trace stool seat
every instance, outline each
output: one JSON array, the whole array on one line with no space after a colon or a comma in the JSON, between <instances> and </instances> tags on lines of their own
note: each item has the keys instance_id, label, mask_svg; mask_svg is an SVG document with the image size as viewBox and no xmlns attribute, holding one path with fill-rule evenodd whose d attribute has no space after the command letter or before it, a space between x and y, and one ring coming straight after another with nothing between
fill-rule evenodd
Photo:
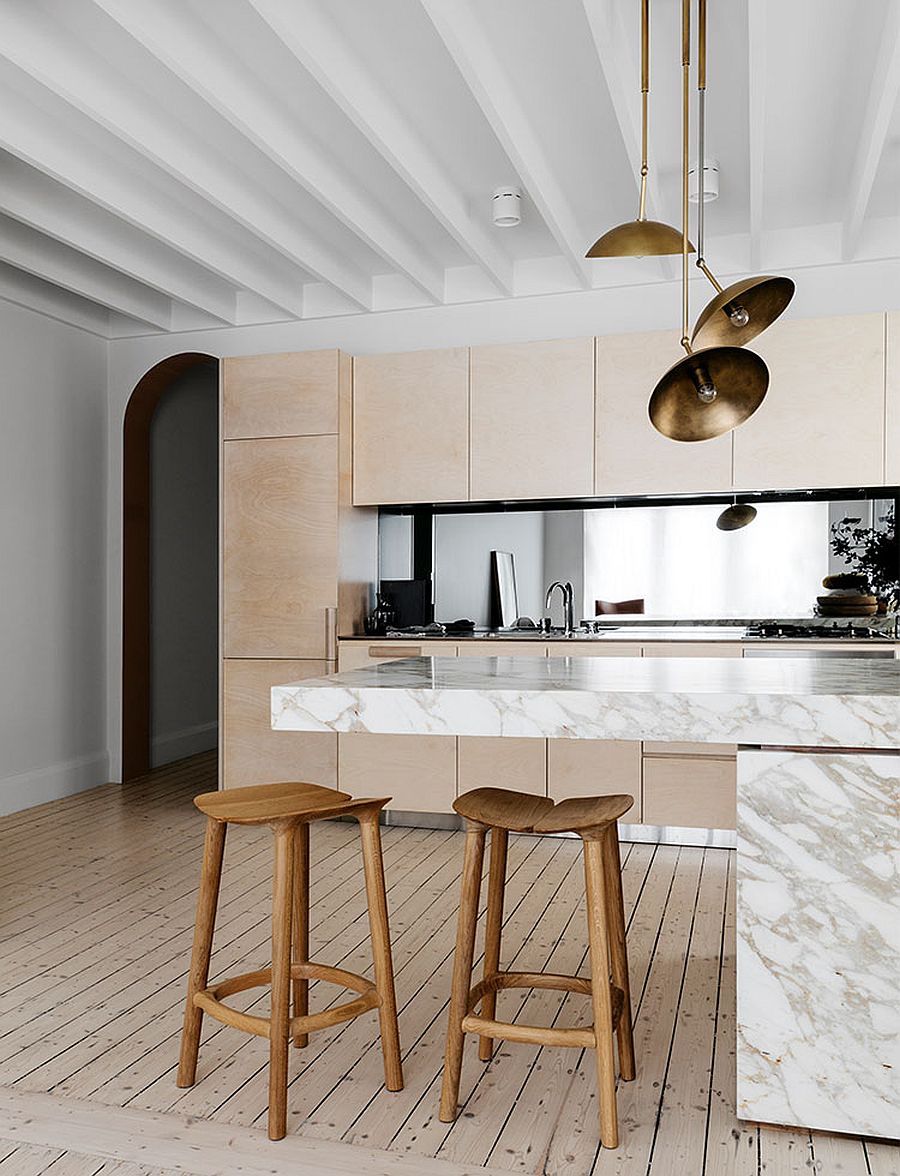
<instances>
[{"instance_id":1,"label":"stool seat","mask_svg":"<svg viewBox=\"0 0 900 1176\"><path fill-rule=\"evenodd\" d=\"M468 820L492 827L515 832L533 832L536 822L551 811L555 805L551 799L533 794L519 792L507 789L486 787L469 791L453 802L453 809Z\"/></svg>"},{"instance_id":2,"label":"stool seat","mask_svg":"<svg viewBox=\"0 0 900 1176\"><path fill-rule=\"evenodd\" d=\"M556 833L560 832L587 833L592 830L599 830L617 820L633 807L634 801L630 795L615 794L606 796L569 798L554 805L535 822L532 830L537 833Z\"/></svg>"},{"instance_id":3,"label":"stool seat","mask_svg":"<svg viewBox=\"0 0 900 1176\"><path fill-rule=\"evenodd\" d=\"M382 808L389 798L356 798L332 788L304 782L281 782L226 789L202 794L194 798L194 803L199 810L214 820L230 823L251 825L266 824L283 820L317 820L358 813L362 809L374 806Z\"/></svg>"}]
</instances>

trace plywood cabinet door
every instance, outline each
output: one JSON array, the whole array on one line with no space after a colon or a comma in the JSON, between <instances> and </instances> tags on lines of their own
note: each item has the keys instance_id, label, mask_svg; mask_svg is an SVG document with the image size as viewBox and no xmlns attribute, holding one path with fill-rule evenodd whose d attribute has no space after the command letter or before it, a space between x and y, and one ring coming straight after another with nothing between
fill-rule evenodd
<instances>
[{"instance_id":1,"label":"plywood cabinet door","mask_svg":"<svg viewBox=\"0 0 900 1176\"><path fill-rule=\"evenodd\" d=\"M593 340L587 337L567 340L473 347L471 351L471 465L470 498L476 501L590 496L593 492Z\"/></svg>"},{"instance_id":2,"label":"plywood cabinet door","mask_svg":"<svg viewBox=\"0 0 900 1176\"><path fill-rule=\"evenodd\" d=\"M749 344L769 365L770 383L767 395L756 414L734 431L734 485L740 489L781 489L879 486L884 480L885 376L884 314L779 321Z\"/></svg>"},{"instance_id":3,"label":"plywood cabinet door","mask_svg":"<svg viewBox=\"0 0 900 1176\"><path fill-rule=\"evenodd\" d=\"M224 657L324 658L327 654L326 609L337 606L338 555L337 518L337 436L230 441L224 444L223 582Z\"/></svg>"},{"instance_id":4,"label":"plywood cabinet door","mask_svg":"<svg viewBox=\"0 0 900 1176\"><path fill-rule=\"evenodd\" d=\"M339 672L357 669L410 657L456 657L456 647L452 642L438 641L413 642L407 641L391 641L387 639L377 639L370 642L364 641L343 641L339 643Z\"/></svg>"},{"instance_id":5,"label":"plywood cabinet door","mask_svg":"<svg viewBox=\"0 0 900 1176\"><path fill-rule=\"evenodd\" d=\"M887 314L887 372L885 428L885 483L890 486L900 485L900 310Z\"/></svg>"},{"instance_id":6,"label":"plywood cabinet door","mask_svg":"<svg viewBox=\"0 0 900 1176\"><path fill-rule=\"evenodd\" d=\"M353 500L356 505L429 502L462 502L468 498L468 432L469 360L467 347L441 350L357 357L354 363L354 471Z\"/></svg>"},{"instance_id":7,"label":"plywood cabinet door","mask_svg":"<svg viewBox=\"0 0 900 1176\"><path fill-rule=\"evenodd\" d=\"M667 369L683 355L677 331L661 331L598 337L597 342L596 389L596 495L654 494L726 491L732 486L732 451L730 435L698 443L677 442L663 436L650 423L647 406L655 384Z\"/></svg>"},{"instance_id":8,"label":"plywood cabinet door","mask_svg":"<svg viewBox=\"0 0 900 1176\"><path fill-rule=\"evenodd\" d=\"M333 662L312 660L279 660L227 659L223 667L222 734L222 787L232 787L271 782L300 781L335 787L337 780L337 735L323 732L273 731L271 727L270 691L272 686L334 673Z\"/></svg>"},{"instance_id":9,"label":"plywood cabinet door","mask_svg":"<svg viewBox=\"0 0 900 1176\"><path fill-rule=\"evenodd\" d=\"M645 757L643 768L643 822L648 825L731 830L736 826L736 758L717 759L670 756Z\"/></svg>"},{"instance_id":10,"label":"plywood cabinet door","mask_svg":"<svg viewBox=\"0 0 900 1176\"><path fill-rule=\"evenodd\" d=\"M458 794L482 787L504 788L543 796L547 794L547 778L546 767L547 741L542 739L507 737L467 737L458 739Z\"/></svg>"},{"instance_id":11,"label":"plywood cabinet door","mask_svg":"<svg viewBox=\"0 0 900 1176\"><path fill-rule=\"evenodd\" d=\"M413 812L451 813L456 793L456 741L455 737L390 735L363 733L349 733L338 736L339 788L356 797L392 797L388 808Z\"/></svg>"},{"instance_id":12,"label":"plywood cabinet door","mask_svg":"<svg viewBox=\"0 0 900 1176\"><path fill-rule=\"evenodd\" d=\"M633 796L634 806L622 819L627 823L641 823L641 743L636 741L552 739L548 741L548 794L556 802L572 797L624 794Z\"/></svg>"},{"instance_id":13,"label":"plywood cabinet door","mask_svg":"<svg viewBox=\"0 0 900 1176\"><path fill-rule=\"evenodd\" d=\"M225 358L223 362L223 439L330 434L338 432L338 394L340 353L334 350Z\"/></svg>"}]
</instances>

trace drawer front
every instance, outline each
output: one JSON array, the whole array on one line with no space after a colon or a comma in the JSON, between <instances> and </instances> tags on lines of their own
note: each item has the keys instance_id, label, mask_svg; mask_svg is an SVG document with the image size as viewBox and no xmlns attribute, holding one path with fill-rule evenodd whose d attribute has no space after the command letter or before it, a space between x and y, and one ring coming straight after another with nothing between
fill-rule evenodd
<instances>
[{"instance_id":1,"label":"drawer front","mask_svg":"<svg viewBox=\"0 0 900 1176\"><path fill-rule=\"evenodd\" d=\"M705 642L684 640L686 641L654 642L646 642L643 647L644 657L663 657L670 658L687 657L710 658L731 657L738 658L742 657L743 647L739 642L713 641Z\"/></svg>"},{"instance_id":2,"label":"drawer front","mask_svg":"<svg viewBox=\"0 0 900 1176\"><path fill-rule=\"evenodd\" d=\"M628 794L634 798L634 806L622 819L628 823L641 823L641 744L635 741L552 739L548 741L548 794L556 802L572 797L596 796L614 794Z\"/></svg>"},{"instance_id":3,"label":"drawer front","mask_svg":"<svg viewBox=\"0 0 900 1176\"><path fill-rule=\"evenodd\" d=\"M547 776L546 771L547 741L542 739L503 737L467 737L458 739L458 788L459 794L478 788L489 787L510 789L545 796L547 792Z\"/></svg>"},{"instance_id":4,"label":"drawer front","mask_svg":"<svg viewBox=\"0 0 900 1176\"><path fill-rule=\"evenodd\" d=\"M636 642L611 642L574 640L572 641L552 641L547 644L548 657L640 657L642 653L642 646Z\"/></svg>"},{"instance_id":5,"label":"drawer front","mask_svg":"<svg viewBox=\"0 0 900 1176\"><path fill-rule=\"evenodd\" d=\"M669 756L665 757L645 757L643 763L643 822L650 825L733 830L736 825L736 759L697 758Z\"/></svg>"},{"instance_id":6,"label":"drawer front","mask_svg":"<svg viewBox=\"0 0 900 1176\"><path fill-rule=\"evenodd\" d=\"M439 656L452 657L456 656L456 646L452 643L437 641L411 642L406 641L392 642L386 639L381 639L370 642L340 642L338 655L339 663L339 672L361 668L403 658L426 656Z\"/></svg>"},{"instance_id":7,"label":"drawer front","mask_svg":"<svg viewBox=\"0 0 900 1176\"><path fill-rule=\"evenodd\" d=\"M547 645L539 640L516 640L488 639L480 640L461 641L458 646L458 656L485 656L508 657L513 656L546 657Z\"/></svg>"},{"instance_id":8,"label":"drawer front","mask_svg":"<svg viewBox=\"0 0 900 1176\"><path fill-rule=\"evenodd\" d=\"M710 756L718 758L724 758L735 757L737 753L737 745L720 743L683 742L667 742L643 741L643 751L645 756Z\"/></svg>"},{"instance_id":9,"label":"drawer front","mask_svg":"<svg viewBox=\"0 0 900 1176\"><path fill-rule=\"evenodd\" d=\"M402 811L450 813L456 792L456 739L452 737L389 735L362 733L341 734L338 738L338 788L355 796L392 797L388 808Z\"/></svg>"}]
</instances>

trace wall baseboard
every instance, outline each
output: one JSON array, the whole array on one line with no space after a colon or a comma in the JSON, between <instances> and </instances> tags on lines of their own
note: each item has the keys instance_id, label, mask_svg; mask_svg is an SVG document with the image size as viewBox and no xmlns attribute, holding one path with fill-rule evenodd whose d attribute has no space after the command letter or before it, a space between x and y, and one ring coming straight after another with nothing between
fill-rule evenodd
<instances>
[{"instance_id":1,"label":"wall baseboard","mask_svg":"<svg viewBox=\"0 0 900 1176\"><path fill-rule=\"evenodd\" d=\"M109 757L106 751L76 758L0 779L0 816L49 802L107 783L109 779Z\"/></svg>"},{"instance_id":2,"label":"wall baseboard","mask_svg":"<svg viewBox=\"0 0 900 1176\"><path fill-rule=\"evenodd\" d=\"M215 748L218 742L218 721L213 721L208 723L195 725L153 738L151 746L151 766L156 767Z\"/></svg>"}]
</instances>

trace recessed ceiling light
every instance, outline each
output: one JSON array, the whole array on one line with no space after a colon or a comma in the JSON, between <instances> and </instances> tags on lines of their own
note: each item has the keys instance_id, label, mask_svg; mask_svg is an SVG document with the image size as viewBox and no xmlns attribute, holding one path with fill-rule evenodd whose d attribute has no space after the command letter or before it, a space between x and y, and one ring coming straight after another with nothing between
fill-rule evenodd
<instances>
[{"instance_id":1,"label":"recessed ceiling light","mask_svg":"<svg viewBox=\"0 0 900 1176\"><path fill-rule=\"evenodd\" d=\"M492 199L492 215L493 223L499 227L511 227L519 224L521 220L521 193L516 187L506 186L495 190Z\"/></svg>"}]
</instances>

